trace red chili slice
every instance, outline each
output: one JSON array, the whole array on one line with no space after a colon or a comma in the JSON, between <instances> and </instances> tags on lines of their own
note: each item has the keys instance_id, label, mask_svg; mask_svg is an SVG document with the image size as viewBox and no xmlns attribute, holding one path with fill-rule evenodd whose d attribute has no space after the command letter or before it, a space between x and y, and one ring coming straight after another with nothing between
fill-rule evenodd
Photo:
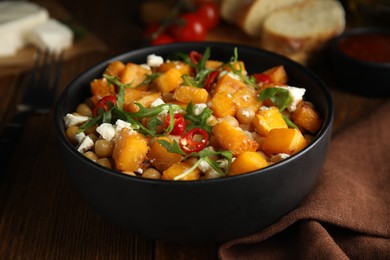
<instances>
[{"instance_id":1,"label":"red chili slice","mask_svg":"<svg viewBox=\"0 0 390 260\"><path fill-rule=\"evenodd\" d=\"M194 152L198 152L202 150L206 147L207 144L209 139L209 135L207 131L201 128L195 128L190 130L183 135L182 136L179 141L180 148L186 153L188 154Z\"/></svg>"},{"instance_id":2,"label":"red chili slice","mask_svg":"<svg viewBox=\"0 0 390 260\"><path fill-rule=\"evenodd\" d=\"M198 64L202 57L202 54L198 53L200 52L195 51L191 51L189 55L191 62L195 64Z\"/></svg>"},{"instance_id":3,"label":"red chili slice","mask_svg":"<svg viewBox=\"0 0 390 260\"><path fill-rule=\"evenodd\" d=\"M95 117L99 115L99 114L109 110L112 106L116 105L116 97L112 95L108 95L110 96L106 96L99 100L93 109L93 116Z\"/></svg>"},{"instance_id":4,"label":"red chili slice","mask_svg":"<svg viewBox=\"0 0 390 260\"><path fill-rule=\"evenodd\" d=\"M253 75L255 78L257 83L271 83L272 81L271 77L270 77L267 75L262 73L258 73Z\"/></svg>"},{"instance_id":5,"label":"red chili slice","mask_svg":"<svg viewBox=\"0 0 390 260\"><path fill-rule=\"evenodd\" d=\"M180 135L183 133L184 133L186 126L185 120L182 114L177 113L175 114L174 115L174 126L170 134L175 135ZM170 118L169 113L166 117L165 124L165 128L167 128L170 124Z\"/></svg>"},{"instance_id":6,"label":"red chili slice","mask_svg":"<svg viewBox=\"0 0 390 260\"><path fill-rule=\"evenodd\" d=\"M219 73L219 71L211 71L213 72L209 73L206 79L203 87L208 91L210 91L213 83L215 82L217 77L218 77Z\"/></svg>"}]
</instances>

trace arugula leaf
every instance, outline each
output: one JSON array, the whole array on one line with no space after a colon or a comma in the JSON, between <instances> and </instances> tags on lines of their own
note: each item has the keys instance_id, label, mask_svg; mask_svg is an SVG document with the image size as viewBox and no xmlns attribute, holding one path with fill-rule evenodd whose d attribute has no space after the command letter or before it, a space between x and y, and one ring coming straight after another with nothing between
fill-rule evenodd
<instances>
[{"instance_id":1,"label":"arugula leaf","mask_svg":"<svg viewBox=\"0 0 390 260\"><path fill-rule=\"evenodd\" d=\"M283 88L274 87L272 88L267 88L261 91L259 97L259 101L263 101L268 98L278 107L280 111L282 111L291 104L292 100L288 90Z\"/></svg>"},{"instance_id":2,"label":"arugula leaf","mask_svg":"<svg viewBox=\"0 0 390 260\"><path fill-rule=\"evenodd\" d=\"M186 111L187 112L183 115L185 119L190 120L192 124L187 125L186 128L188 130L199 127L205 130L210 134L211 134L212 128L207 122L207 121L212 114L212 110L207 107L203 109L203 110L200 115L195 115L194 112L194 107L191 101L187 106Z\"/></svg>"},{"instance_id":3,"label":"arugula leaf","mask_svg":"<svg viewBox=\"0 0 390 260\"><path fill-rule=\"evenodd\" d=\"M168 152L180 154L185 156L187 155L180 147L177 141L175 140L173 140L173 143L171 143L165 140L157 140L157 142L165 148Z\"/></svg>"}]
</instances>

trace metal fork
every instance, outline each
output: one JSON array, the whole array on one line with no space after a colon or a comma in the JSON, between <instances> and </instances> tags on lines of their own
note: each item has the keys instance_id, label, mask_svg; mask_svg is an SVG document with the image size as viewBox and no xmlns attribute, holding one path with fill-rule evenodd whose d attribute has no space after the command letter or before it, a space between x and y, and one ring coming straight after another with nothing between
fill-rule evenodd
<instances>
[{"instance_id":1,"label":"metal fork","mask_svg":"<svg viewBox=\"0 0 390 260\"><path fill-rule=\"evenodd\" d=\"M59 54L48 51L43 51L37 50L34 56L34 62L26 89L25 93L20 103L16 106L16 110L10 119L1 130L0 139L0 163L5 161L8 156L17 142L21 134L26 121L29 116L33 114L42 114L49 113L55 101L63 59L63 54L59 52Z\"/></svg>"},{"instance_id":2,"label":"metal fork","mask_svg":"<svg viewBox=\"0 0 390 260\"><path fill-rule=\"evenodd\" d=\"M50 112L50 111L55 99L58 86L63 57L63 53L55 53L47 50L43 51L39 50L34 54L34 65L32 69L29 83L25 94L21 102L17 106L17 111L22 112L32 112L41 114Z\"/></svg>"}]
</instances>

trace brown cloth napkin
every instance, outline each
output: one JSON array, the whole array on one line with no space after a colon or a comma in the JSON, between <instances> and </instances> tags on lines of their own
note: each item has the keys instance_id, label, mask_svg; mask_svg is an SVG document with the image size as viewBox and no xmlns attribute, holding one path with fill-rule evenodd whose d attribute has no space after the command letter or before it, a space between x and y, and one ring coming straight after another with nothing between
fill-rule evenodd
<instances>
[{"instance_id":1,"label":"brown cloth napkin","mask_svg":"<svg viewBox=\"0 0 390 260\"><path fill-rule=\"evenodd\" d=\"M320 178L315 187L299 207L288 214L266 229L252 235L224 243L219 249L219 258L224 259L349 259L390 259L390 101L379 109L350 127L335 135L331 142L328 155Z\"/></svg>"}]
</instances>

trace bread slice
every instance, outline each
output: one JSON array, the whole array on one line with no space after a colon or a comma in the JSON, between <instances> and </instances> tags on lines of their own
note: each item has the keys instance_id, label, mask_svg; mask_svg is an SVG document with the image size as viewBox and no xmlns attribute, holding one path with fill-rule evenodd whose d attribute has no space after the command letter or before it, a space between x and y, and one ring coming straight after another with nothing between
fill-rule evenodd
<instances>
[{"instance_id":1,"label":"bread slice","mask_svg":"<svg viewBox=\"0 0 390 260\"><path fill-rule=\"evenodd\" d=\"M251 36L255 37L259 37L261 34L261 30L263 22L266 17L273 12L282 8L290 7L291 6L308 1L318 1L316 0L255 0L250 4L244 5L237 15L237 21L239 25L245 32ZM238 3L242 1L237 0Z\"/></svg>"},{"instance_id":2,"label":"bread slice","mask_svg":"<svg viewBox=\"0 0 390 260\"><path fill-rule=\"evenodd\" d=\"M237 25L237 18L240 11L250 5L257 0L221 0L220 7L220 13L222 18L226 21L233 24Z\"/></svg>"},{"instance_id":3,"label":"bread slice","mask_svg":"<svg viewBox=\"0 0 390 260\"><path fill-rule=\"evenodd\" d=\"M341 33L345 28L345 12L339 1L335 0L316 0L306 2L301 5L283 9L273 12L264 20L260 45L263 48L293 57L300 56L304 53L310 54L312 52L320 49L327 41Z\"/></svg>"}]
</instances>

